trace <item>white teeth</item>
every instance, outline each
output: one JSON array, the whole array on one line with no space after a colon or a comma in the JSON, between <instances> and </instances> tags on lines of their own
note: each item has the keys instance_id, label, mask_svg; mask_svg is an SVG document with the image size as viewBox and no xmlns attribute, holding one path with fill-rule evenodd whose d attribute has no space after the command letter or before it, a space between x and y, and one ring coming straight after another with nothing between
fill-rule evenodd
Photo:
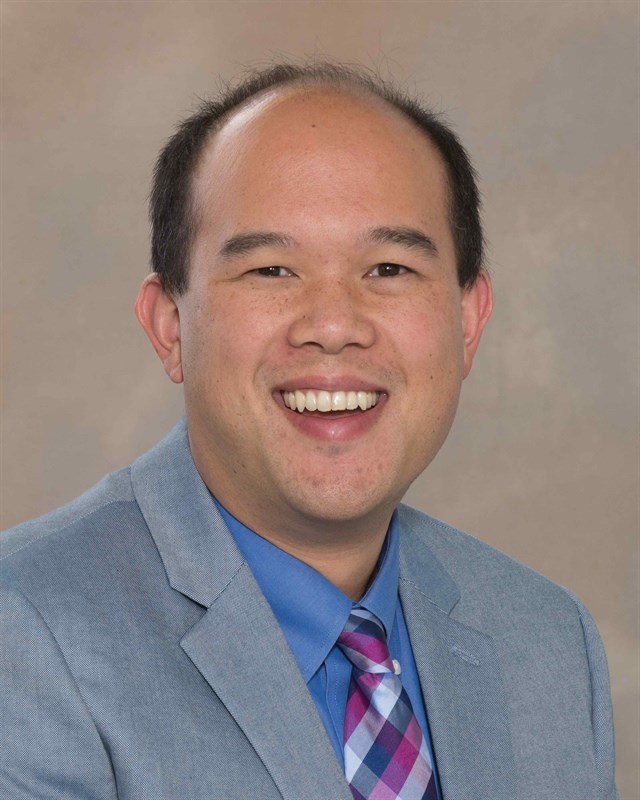
<instances>
[{"instance_id":1,"label":"white teeth","mask_svg":"<svg viewBox=\"0 0 640 800\"><path fill-rule=\"evenodd\" d=\"M317 410L321 412L329 412L331 409L331 396L329 392L325 391L321 391L317 393Z\"/></svg>"},{"instance_id":2,"label":"white teeth","mask_svg":"<svg viewBox=\"0 0 640 800\"><path fill-rule=\"evenodd\" d=\"M379 392L352 391L342 391L330 392L322 390L294 390L296 391L281 392L285 406L301 413L305 411L318 411L323 412L353 410L359 409L365 411L375 406L379 398Z\"/></svg>"},{"instance_id":3,"label":"white teeth","mask_svg":"<svg viewBox=\"0 0 640 800\"><path fill-rule=\"evenodd\" d=\"M344 391L333 392L331 399L331 409L334 411L341 411L346 410L346 395Z\"/></svg>"}]
</instances>

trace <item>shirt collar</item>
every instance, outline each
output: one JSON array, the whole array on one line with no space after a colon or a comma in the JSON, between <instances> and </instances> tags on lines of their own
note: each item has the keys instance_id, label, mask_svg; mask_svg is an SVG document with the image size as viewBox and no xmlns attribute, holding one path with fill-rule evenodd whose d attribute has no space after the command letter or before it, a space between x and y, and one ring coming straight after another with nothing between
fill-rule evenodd
<instances>
[{"instance_id":1,"label":"shirt collar","mask_svg":"<svg viewBox=\"0 0 640 800\"><path fill-rule=\"evenodd\" d=\"M245 526L216 501L216 504L238 547L252 571L257 582L270 605L307 683L319 669L333 647L354 605L365 608L378 617L384 626L388 638L393 627L397 602L399 563L399 525L396 512L393 516L378 563L377 573L371 585L359 603L354 604L351 599L314 569L276 546Z\"/></svg>"}]
</instances>

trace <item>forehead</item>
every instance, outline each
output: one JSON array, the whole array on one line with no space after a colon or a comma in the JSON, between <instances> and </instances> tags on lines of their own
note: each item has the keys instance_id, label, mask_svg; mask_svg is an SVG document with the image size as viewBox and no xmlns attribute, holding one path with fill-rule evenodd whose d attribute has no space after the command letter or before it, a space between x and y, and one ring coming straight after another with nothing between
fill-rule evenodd
<instances>
[{"instance_id":1,"label":"forehead","mask_svg":"<svg viewBox=\"0 0 640 800\"><path fill-rule=\"evenodd\" d=\"M406 212L447 215L448 193L445 166L437 149L413 121L380 98L348 90L319 87L272 90L251 101L234 113L212 137L204 151L194 176L193 200L200 217L233 219L241 227L243 217L255 212L264 217L286 208L288 196L300 208L301 202L312 214L324 209L340 210L340 203L349 204L350 211L359 206L373 214L382 208L394 206L398 218Z\"/></svg>"}]
</instances>

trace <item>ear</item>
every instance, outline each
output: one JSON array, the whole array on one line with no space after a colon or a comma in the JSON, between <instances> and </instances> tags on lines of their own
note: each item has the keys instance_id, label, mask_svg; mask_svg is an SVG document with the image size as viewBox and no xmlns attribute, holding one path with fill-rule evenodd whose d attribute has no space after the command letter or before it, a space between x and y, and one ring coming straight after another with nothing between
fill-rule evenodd
<instances>
[{"instance_id":1,"label":"ear","mask_svg":"<svg viewBox=\"0 0 640 800\"><path fill-rule=\"evenodd\" d=\"M164 290L157 273L152 273L144 281L140 289L135 306L136 315L164 366L166 373L174 383L181 383L183 379L181 356L180 323L178 309L173 297Z\"/></svg>"},{"instance_id":2,"label":"ear","mask_svg":"<svg viewBox=\"0 0 640 800\"><path fill-rule=\"evenodd\" d=\"M462 297L462 323L464 342L464 368L463 377L466 378L470 371L482 332L491 314L493 306L493 295L491 282L487 272L482 270L474 283L470 288L463 290Z\"/></svg>"}]
</instances>

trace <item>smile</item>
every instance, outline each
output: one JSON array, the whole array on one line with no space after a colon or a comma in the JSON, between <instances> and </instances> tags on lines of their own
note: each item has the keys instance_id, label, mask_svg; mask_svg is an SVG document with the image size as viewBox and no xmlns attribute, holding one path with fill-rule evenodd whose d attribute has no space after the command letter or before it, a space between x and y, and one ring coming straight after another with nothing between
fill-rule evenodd
<instances>
[{"instance_id":1,"label":"smile","mask_svg":"<svg viewBox=\"0 0 640 800\"><path fill-rule=\"evenodd\" d=\"M352 390L331 392L322 390L306 389L308 390L282 391L281 395L285 406L292 410L302 413L306 411L313 412L317 411L325 413L329 412L359 410L366 411L375 406L379 398L379 392L354 391Z\"/></svg>"}]
</instances>

